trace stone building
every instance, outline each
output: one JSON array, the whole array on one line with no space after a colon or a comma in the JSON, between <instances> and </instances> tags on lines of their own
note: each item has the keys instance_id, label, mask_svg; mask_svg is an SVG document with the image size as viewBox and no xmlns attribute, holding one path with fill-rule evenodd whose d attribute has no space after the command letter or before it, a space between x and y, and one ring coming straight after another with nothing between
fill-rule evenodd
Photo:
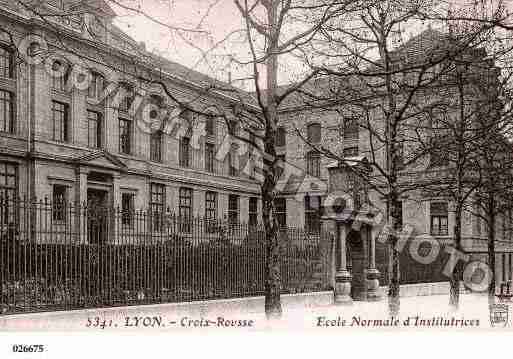
<instances>
[{"instance_id":1,"label":"stone building","mask_svg":"<svg viewBox=\"0 0 513 359\"><path fill-rule=\"evenodd\" d=\"M312 148L311 144L318 144L328 148L341 157L357 160L373 158L384 169L385 151L374 139L372 148L369 133L361 123L366 114L355 115L358 111L349 103L340 102L335 106L317 106L317 109L305 108L304 98L292 99L282 107L277 154L288 162L289 174L282 177L279 185L283 190L277 202L282 224L299 224L310 230L316 231L321 225L323 213L322 203L329 192L330 172L338 165L332 159L321 156ZM441 274L449 256L444 247L452 242L455 221L454 202L445 195L420 188L408 192L400 198L402 225L407 226L412 238L432 238L442 246L437 260L429 266L417 265L409 252L410 244L402 252L401 266L404 280L411 282L436 280L440 281L448 279ZM483 211L471 197L463 214L462 233L464 250L470 255L467 261L480 260L487 262L487 227L483 219L475 214ZM497 284L512 280L512 255L513 249L512 214L510 210L499 216L496 226L496 264L495 271ZM420 183L427 178L443 177L450 163L442 156L428 154L401 168L399 172L400 182L411 183L416 181ZM439 47L438 43L444 41L444 35L434 29L429 29L410 40L398 52L408 53L411 61ZM443 98L456 98L451 86L435 84L422 92L414 108L426 108ZM307 101L320 101L326 88L332 88L334 93L344 86L351 90L360 85L359 81L345 80L349 84L340 84L335 78L321 79L304 92L313 94ZM472 56L476 64L475 69L469 70L472 74L490 66L483 51L470 49L461 56ZM382 275L386 270L386 250L378 243L374 250L374 261ZM386 203L376 191L369 190L369 201L382 212L386 212ZM370 111L374 131L384 131L379 113ZM405 140L401 145L401 155L406 164L409 154L416 150ZM361 247L364 263L368 263L370 243L365 244ZM425 270L429 268L430 273L423 279L415 279L413 273ZM349 232L345 235L348 240L355 235L367 238L366 229L361 234ZM372 226L374 241L382 226ZM296 168L303 169L306 175L301 176L299 170L296 177ZM378 171L371 171L370 176L380 177ZM419 123L418 129L432 124ZM347 267L352 266L349 252ZM368 240L356 239L357 244ZM302 138L296 134L298 130L302 133ZM415 136L403 135L409 139Z\"/></svg>"},{"instance_id":2,"label":"stone building","mask_svg":"<svg viewBox=\"0 0 513 359\"><path fill-rule=\"evenodd\" d=\"M11 38L5 33L0 34L0 192L5 197L47 198L54 203L69 202L120 208L124 211L138 208L162 211L168 208L180 215L223 219L244 222L256 222L261 210L259 183L244 171L245 163L231 148L221 155L228 124L222 119L210 119L179 108L166 92L203 110L211 106L232 107L240 100L222 91L204 91L216 81L192 70L152 55L113 24L115 13L102 1L81 2L82 7L75 15L44 20L10 1L0 1L0 23L10 30ZM279 183L282 192L275 204L278 220L283 225L306 228L307 232L316 233L320 227L322 201L327 196L328 172L332 161L317 154L295 132L297 128L312 142L336 147L346 157L369 156L368 134L349 124L341 131L340 112L310 110L292 104L281 110L277 152L293 169L292 178L284 176ZM402 200L402 221L412 226L416 236L430 235L441 241L450 241L453 234L454 215L451 202L444 198L424 198L418 193ZM158 117L159 108L170 108L180 124L184 121L203 125L206 133L195 140L187 128L169 131L155 131L143 116ZM480 219L466 214L463 229L468 251L486 252L485 233ZM497 266L498 282L512 279L512 244L499 247ZM73 2L48 0L41 9L59 12ZM511 242L511 230L503 220L500 238ZM372 202L383 208L385 203L374 193ZM383 256L375 260L383 273L385 261ZM254 98L247 93L247 108L254 106ZM57 210L53 221L62 220ZM374 154L383 159L384 150ZM321 88L325 83L319 82L313 85Z\"/></svg>"},{"instance_id":3,"label":"stone building","mask_svg":"<svg viewBox=\"0 0 513 359\"><path fill-rule=\"evenodd\" d=\"M171 92L183 101L199 97L202 108L222 104L228 106L236 100L218 91L198 96L214 80L177 64L152 56L113 24L114 12L102 1L81 2L82 8L73 8L73 1L47 1L40 10L50 12L68 11L81 14L44 20L13 2L2 2L0 16L2 25L11 30L12 40L4 32L1 40L0 59L2 70L0 82L1 109L0 132L0 188L2 196L47 199L52 202L87 203L91 205L112 206L125 210L136 208L160 210L168 208L181 214L222 219L226 217L242 222L255 221L259 212L259 187L255 181L236 169L235 156L216 157L227 131L226 123L221 120L208 120L188 111L179 109L165 93L163 87L140 79L145 76L157 76ZM156 117L166 105L178 119L205 125L205 135L198 138L195 147L188 129L178 128L165 131L152 129L143 116ZM29 54L24 58L24 49Z\"/></svg>"}]
</instances>

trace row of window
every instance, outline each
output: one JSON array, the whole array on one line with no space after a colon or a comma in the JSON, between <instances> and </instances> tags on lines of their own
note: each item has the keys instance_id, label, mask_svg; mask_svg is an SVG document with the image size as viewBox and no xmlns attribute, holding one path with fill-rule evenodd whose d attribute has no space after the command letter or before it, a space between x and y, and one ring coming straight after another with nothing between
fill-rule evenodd
<instances>
[{"instance_id":1,"label":"row of window","mask_svg":"<svg viewBox=\"0 0 513 359\"><path fill-rule=\"evenodd\" d=\"M132 138L132 121L128 119L128 112L135 97L134 87L124 83L122 87L124 95L119 106L119 152L125 154L132 154L133 149ZM69 138L69 103L61 100L52 100L52 140L66 142ZM14 117L15 99L14 93L6 89L0 89L0 131L11 133L15 131ZM102 148L102 111L87 109L88 125L88 145L93 148ZM55 60L52 67L54 74L51 80L52 89L60 93L66 93L69 70L69 67L60 60ZM13 52L8 48L0 47L0 77L14 79L14 59ZM106 82L104 77L96 72L92 72L90 85L87 92L88 97L97 100L101 98ZM162 135L161 131L154 131L150 137L150 160L158 162L162 161ZM320 177L321 155L314 150L306 153L306 173L315 177ZM359 128L357 120L353 118L345 118L341 127L342 136L344 140L358 140ZM321 125L317 123L312 123L307 126L307 140L313 144L321 144ZM184 167L190 167L190 152L188 146L191 138L183 137L180 148L180 165ZM215 144L207 143L205 150L205 170L209 172L215 172L214 159ZM444 152L431 156L430 166L445 166L449 163ZM286 145L286 131L284 127L278 127L276 143L280 148ZM238 176L233 150L228 154L229 172L230 176ZM207 118L206 126L207 138L215 136L215 119ZM357 146L350 146L343 149L343 157L350 157L357 156L359 152ZM151 96L149 101L158 107L162 105L162 100L157 96ZM403 157L403 146L399 147L398 154L399 158L398 162L402 169Z\"/></svg>"},{"instance_id":2,"label":"row of window","mask_svg":"<svg viewBox=\"0 0 513 359\"><path fill-rule=\"evenodd\" d=\"M447 202L432 202L430 205L430 234L436 236L448 236L448 206ZM304 200L305 220L305 227L308 232L313 233L318 233L320 230L320 219L323 213L322 200L321 196L305 196ZM280 227L287 227L287 213L286 198L276 198L274 202L274 210L277 221ZM401 218L400 227L402 227L402 209L398 218ZM398 207L402 208L402 204Z\"/></svg>"},{"instance_id":3,"label":"row of window","mask_svg":"<svg viewBox=\"0 0 513 359\"><path fill-rule=\"evenodd\" d=\"M320 231L321 218L323 213L322 202L321 196L305 196L304 200L305 208L305 226L306 230L310 233L319 233ZM278 224L282 228L287 227L287 211L286 198L279 197L274 199L274 215Z\"/></svg>"},{"instance_id":4,"label":"row of window","mask_svg":"<svg viewBox=\"0 0 513 359\"><path fill-rule=\"evenodd\" d=\"M149 204L150 212L152 216L151 223L153 230L161 230L163 227L163 214L166 213L166 198L165 185L156 183L150 184L150 195ZM186 187L179 188L178 210L178 214L181 219L181 231L186 232L190 232L192 223L193 211L193 189ZM68 201L67 196L68 187L56 183L53 187L52 201L53 205L53 221L66 221L66 216L65 205ZM215 229L215 222L218 218L218 192L208 191L205 194L205 214L204 218L207 225L207 231L213 232ZM121 220L123 225L133 225L134 202L135 195L131 193L122 193L121 200ZM228 220L230 224L236 225L239 221L239 203L240 199L238 195L230 194L228 200ZM255 197L250 197L249 202L249 225L255 225L258 223L258 199ZM16 187L8 189L14 192Z\"/></svg>"},{"instance_id":5,"label":"row of window","mask_svg":"<svg viewBox=\"0 0 513 359\"><path fill-rule=\"evenodd\" d=\"M150 187L150 210L154 217L152 221L154 230L162 228L161 218L163 213L167 210L165 208L166 200L165 185L162 184L152 183ZM193 189L186 187L179 188L178 207L178 215L183 221L181 225L181 231L186 232L191 232L191 222L193 215ZM205 194L205 213L204 218L207 225L207 230L213 232L215 229L215 222L218 218L218 193L213 191L207 191ZM239 223L239 218L240 208L239 204L240 198L238 195L230 194L228 198L228 209L227 213L229 223L234 225ZM256 197L250 197L249 202L249 225L256 225L258 221L258 210L257 212L258 200ZM122 213L130 213L133 209L134 194L122 193ZM125 218L122 224L130 224L129 218Z\"/></svg>"},{"instance_id":6,"label":"row of window","mask_svg":"<svg viewBox=\"0 0 513 359\"><path fill-rule=\"evenodd\" d=\"M431 202L430 207L430 234L436 236L448 236L448 207L447 202ZM321 196L305 196L304 200L305 212L305 228L310 233L318 233L320 229L320 220L323 212ZM152 184L150 204L151 211L156 215L153 222L156 229L161 227L160 216L165 210L165 192L164 185ZM179 214L181 218L192 218L192 188L180 188L179 203ZM217 192L206 192L205 199L205 221L213 221L217 219ZM276 219L280 227L287 227L287 207L285 198L276 198L274 203ZM229 195L228 218L231 223L238 223L239 197L235 195ZM257 223L257 198L251 196L249 206L249 222L252 226ZM53 204L58 204L65 200L66 186L54 185ZM123 194L122 201L123 213L127 213L133 210L133 194ZM15 191L13 179L16 173L11 169L10 180L10 186L6 183L4 191ZM64 220L64 215L62 209L54 209L54 220ZM402 226L402 210L399 215L401 219L400 226ZM123 224L130 224L124 217ZM184 230L188 233L190 224Z\"/></svg>"},{"instance_id":7,"label":"row of window","mask_svg":"<svg viewBox=\"0 0 513 359\"><path fill-rule=\"evenodd\" d=\"M8 162L0 162L0 198L15 198L17 193L18 178L16 165ZM448 235L448 202L435 201L430 203L430 226L432 235L441 236ZM311 231L318 231L320 227L320 218L322 214L321 196L305 196L305 225ZM150 189L150 208L153 213L163 213L165 210L166 196L164 184L152 183ZM179 215L185 218L190 218L192 214L193 192L192 188L182 187L179 191ZM206 192L205 199L205 219L212 220L217 219L218 197L217 192ZM287 210L285 197L275 198L274 206L276 218L280 226L286 226ZM228 208L228 220L233 223L238 222L239 210L239 197L235 195L229 195ZM252 196L249 201L249 223L254 224L258 223L257 210L258 199ZM66 200L66 187L61 185L54 185L53 203L61 203ZM129 212L133 210L133 195L125 193L122 196L122 204L123 212ZM64 215L61 211L55 211L54 220L62 220ZM3 213L3 220L9 220L8 216L13 214Z\"/></svg>"},{"instance_id":8,"label":"row of window","mask_svg":"<svg viewBox=\"0 0 513 359\"><path fill-rule=\"evenodd\" d=\"M68 126L69 108L68 104L57 101L52 101L52 139L55 141L66 142L68 138ZM102 113L92 110L87 110L88 128L88 146L92 148L100 148L103 146L102 139ZM132 121L125 118L119 118L118 124L119 134L119 152L123 154L132 154ZM157 131L150 134L150 160L157 162L162 162L162 132ZM179 150L179 164L183 167L191 167L190 137L182 137L180 141ZM212 173L215 173L215 144L210 142L205 142L205 170ZM238 176L238 169L235 163L235 154L236 150L232 149L228 154L229 158L229 174L232 176ZM0 90L0 114L2 110L2 93Z\"/></svg>"},{"instance_id":9,"label":"row of window","mask_svg":"<svg viewBox=\"0 0 513 359\"><path fill-rule=\"evenodd\" d=\"M356 118L344 118L342 125L340 128L340 136L346 141L357 141L359 137L359 125ZM310 123L307 127L307 141L313 144L317 144L321 142L322 134L321 124L317 123ZM286 131L285 127L280 127L277 129L276 140L276 147L282 147L286 146Z\"/></svg>"}]
</instances>

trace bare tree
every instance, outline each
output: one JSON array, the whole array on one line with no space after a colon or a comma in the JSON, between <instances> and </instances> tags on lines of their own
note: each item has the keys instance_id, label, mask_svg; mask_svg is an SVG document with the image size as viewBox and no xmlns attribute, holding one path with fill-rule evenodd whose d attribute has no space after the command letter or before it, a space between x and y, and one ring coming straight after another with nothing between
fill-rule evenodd
<instances>
[{"instance_id":1,"label":"bare tree","mask_svg":"<svg viewBox=\"0 0 513 359\"><path fill-rule=\"evenodd\" d=\"M215 93L227 94L236 100L229 106L221 102L213 105L216 111L208 112L194 107L191 102L182 100L159 79L159 71L153 71L150 76L146 74L139 74L141 81L160 84L168 96L186 108L200 115L220 117L224 119L231 135L246 144L257 153L256 168L257 176L261 180L262 216L266 239L265 312L269 318L280 317L282 312L280 299L281 285L278 228L273 204L276 194L276 185L281 163L277 158L275 149L280 105L292 94L298 91L317 75L318 70L299 71L301 79L284 91L278 91L278 77L283 70L279 65L279 59L289 56L293 57L305 50L314 39L318 37L325 23L336 20L346 13L351 12L376 0L284 0L233 0L233 4L240 14L241 28L231 32L243 36L249 55L244 57L230 51L230 36L215 42L207 49L191 42L194 47L202 53L201 60L208 63L214 52L223 44L228 46L228 53L223 55L229 65L234 64L247 69L249 74L246 78L253 82L255 90L254 96L222 83L213 81L199 95ZM177 33L183 38L192 32L197 33L198 29L189 29L162 22L133 4L122 1L110 1L132 13L141 15L157 24ZM249 133L249 137L237 135L233 126L234 120L240 123L243 130ZM219 2L213 2L213 7ZM203 18L198 21L203 24Z\"/></svg>"},{"instance_id":2,"label":"bare tree","mask_svg":"<svg viewBox=\"0 0 513 359\"><path fill-rule=\"evenodd\" d=\"M397 233L401 231L401 197L408 192L415 191L427 185L421 181L411 180L406 178L422 178L423 168L433 145L419 144L419 139L425 138L435 109L441 100L440 81L447 72L451 71L451 60L462 54L468 49L484 41L483 35L492 25L481 25L469 30L455 42L443 33L431 28L406 42L404 28L411 22L419 24L426 18L425 14L437 11L439 2L422 0L412 1L391 0L377 3L356 14L349 14L346 19L325 25L325 42L317 43L316 52L327 61L321 64L312 61L311 66L324 74L341 79L335 89L320 96L312 92L304 94L310 105L340 107L345 114L353 112L359 120L359 126L368 136L366 151L376 174L369 179L373 187L386 201L386 217L391 230L388 237L389 257L389 281L388 297L390 314L395 315L399 312L399 295L400 269ZM330 158L344 160L343 152L323 147L316 148Z\"/></svg>"},{"instance_id":3,"label":"bare tree","mask_svg":"<svg viewBox=\"0 0 513 359\"><path fill-rule=\"evenodd\" d=\"M459 56L451 61L451 70L446 73L443 81L450 93L433 108L431 135L428 142L419 138L419 142L429 153L433 161L443 165L447 170L438 171L438 179L431 179L425 184L426 192L434 196L443 196L449 198L454 206L455 219L453 248L460 253L464 252L462 245L462 221L463 213L473 213L470 200L483 183L482 173L477 165L480 161L478 154L486 142L485 140L491 131L505 132L509 110L502 110L501 114L497 114L497 107L507 94L503 89L508 80L507 75L501 84L499 77L499 70L485 54L486 50L482 47L467 50L466 56ZM450 305L454 310L458 310L460 285L463 278L463 267L461 262L456 262L450 277ZM493 113L499 116L487 116ZM487 151L496 150L487 147Z\"/></svg>"},{"instance_id":4,"label":"bare tree","mask_svg":"<svg viewBox=\"0 0 513 359\"><path fill-rule=\"evenodd\" d=\"M496 126L486 129L486 134L476 151L479 157L476 162L479 168L481 183L475 195L475 208L472 214L483 220L486 225L486 229L488 256L488 264L491 276L488 288L488 296L490 305L495 302L496 282L496 243L501 241L497 238L498 218L502 218L503 222L507 218L507 214L511 209L511 201L510 194L513 172L513 155L512 144L508 134L502 126ZM496 103L495 108L489 112L483 112L480 117L482 125L489 122L490 117L496 119L502 125L506 124L509 128L511 124L511 115L508 111L503 113L504 103Z\"/></svg>"}]
</instances>

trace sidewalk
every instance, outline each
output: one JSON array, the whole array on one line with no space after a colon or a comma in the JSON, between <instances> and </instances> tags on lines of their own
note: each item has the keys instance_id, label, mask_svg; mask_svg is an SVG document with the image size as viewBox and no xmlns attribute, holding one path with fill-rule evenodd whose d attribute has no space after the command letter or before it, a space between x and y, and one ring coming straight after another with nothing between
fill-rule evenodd
<instances>
[{"instance_id":1,"label":"sidewalk","mask_svg":"<svg viewBox=\"0 0 513 359\"><path fill-rule=\"evenodd\" d=\"M283 330L292 331L315 330L402 330L472 330L490 328L488 304L486 295L470 294L461 294L461 310L456 313L449 312L448 295L421 296L401 298L401 311L398 318L388 318L386 298L379 302L354 302L352 306L339 306L329 305L305 307L298 305L284 306L282 320L275 322L266 321L262 306L246 310L239 308L232 310L227 306L213 310L206 304L191 311L184 305L167 305L115 308L67 312L28 314L0 317L0 331L85 331L89 332L102 331L130 331L139 330L148 334L164 331L179 331L212 330L220 331L241 330ZM507 329L511 329L512 305L509 303L509 316Z\"/></svg>"}]
</instances>

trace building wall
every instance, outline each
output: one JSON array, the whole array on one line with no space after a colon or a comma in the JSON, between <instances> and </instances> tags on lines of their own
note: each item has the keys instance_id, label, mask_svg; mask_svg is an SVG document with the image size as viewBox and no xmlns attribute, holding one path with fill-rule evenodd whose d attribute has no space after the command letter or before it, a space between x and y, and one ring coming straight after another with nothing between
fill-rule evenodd
<instances>
[{"instance_id":1,"label":"building wall","mask_svg":"<svg viewBox=\"0 0 513 359\"><path fill-rule=\"evenodd\" d=\"M43 200L52 198L53 184L63 184L68 186L68 201L81 201L77 159L98 151L88 147L88 133L87 108L98 108L86 96L86 90L72 87L69 93L60 93L50 88L51 77L48 70L48 63L33 65L23 63L16 66L16 79L11 81L15 86L16 105L15 126L13 133L0 133L0 160L18 163L18 182L19 194ZM119 152L118 110L113 98L106 100L99 108L103 113L102 149L120 160L126 167L119 175L119 193L134 193L134 207L142 209L148 209L150 183L155 182L166 184L166 203L172 212L178 210L178 191L181 186L193 188L193 214L203 217L205 212L205 192L209 190L218 192L218 217L223 218L227 213L229 192L240 196L240 220L247 221L249 196L258 196L260 190L257 181L244 174L234 177L228 175L228 167L224 158L215 161L213 174L205 171L204 150L205 138L201 137L199 149L192 149L192 165L188 168L180 167L178 161L178 139L174 136L163 134L162 161L158 163L150 161L149 133L144 130L140 112L130 114L129 118L134 122L132 152L129 156ZM135 78L115 69L127 68L134 63L129 54L82 39L66 43L77 52L89 54L80 59L83 67L102 73L107 80L116 83L126 81L135 84ZM52 137L51 99L61 100L69 104L68 139L65 143L54 141ZM0 23L12 27L15 41L19 44L32 30L20 17L7 18L0 9ZM194 86L170 77L165 79L170 90L183 100L197 97L198 93ZM159 95L165 103L172 106L163 90L157 86L138 84L137 90L142 99L147 94ZM53 34L41 28L35 30L43 34L49 46L67 60L73 57L59 50L59 42ZM220 147L227 132L225 123L219 119L216 124L216 135L214 139L217 151ZM206 96L198 102L204 107L214 104L223 106L227 104L226 99ZM110 174L118 173L111 169L86 164L79 164L91 170ZM0 42L7 44L9 40L3 33ZM119 201L111 204L118 206L121 196L112 196ZM29 132L32 123L34 132ZM33 172L28 172L27 168L33 168ZM33 134L33 141L28 140Z\"/></svg>"}]
</instances>

